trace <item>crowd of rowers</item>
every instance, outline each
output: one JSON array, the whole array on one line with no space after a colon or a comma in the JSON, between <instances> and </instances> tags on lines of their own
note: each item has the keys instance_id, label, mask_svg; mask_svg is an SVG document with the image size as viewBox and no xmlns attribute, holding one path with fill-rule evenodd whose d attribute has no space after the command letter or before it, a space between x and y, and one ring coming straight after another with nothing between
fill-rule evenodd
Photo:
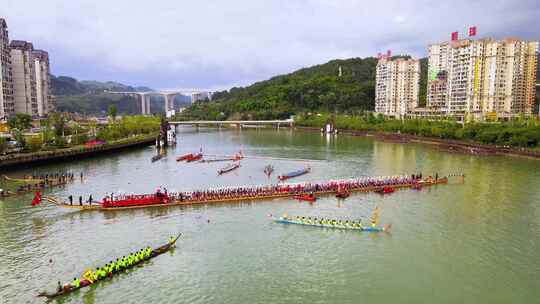
<instances>
[{"instance_id":1,"label":"crowd of rowers","mask_svg":"<svg viewBox=\"0 0 540 304\"><path fill-rule=\"evenodd\" d=\"M45 173L26 175L25 174L24 179L31 180L41 180L45 181L56 180L63 181L65 182L74 180L75 176L76 175L72 172L58 172L54 173ZM80 173L80 177L82 180L83 176L83 174L81 171Z\"/></svg>"},{"instance_id":2,"label":"crowd of rowers","mask_svg":"<svg viewBox=\"0 0 540 304\"><path fill-rule=\"evenodd\" d=\"M389 186L408 185L413 186L425 182L430 183L437 182L439 178L437 173L434 178L430 176L424 180L421 173L405 176L371 177L316 183L292 184L282 184L261 186L200 190L188 192L168 192L167 189L159 189L154 194L140 195L121 195L107 194L102 203L108 207L123 206L131 201L135 204L163 204L171 202L191 202L236 199L245 199L267 197L288 196L306 193L329 192L339 192L343 191L376 189Z\"/></svg>"},{"instance_id":3,"label":"crowd of rowers","mask_svg":"<svg viewBox=\"0 0 540 304\"><path fill-rule=\"evenodd\" d=\"M38 181L35 183L26 183L28 184L18 186L16 190L18 192L24 192L44 189L50 187L58 186L67 184L69 182L73 182L75 178L74 173L70 172L64 172L62 173L47 174L33 175L26 175L23 179L30 181ZM81 181L83 178L83 174L81 171L80 175Z\"/></svg>"},{"instance_id":4,"label":"crowd of rowers","mask_svg":"<svg viewBox=\"0 0 540 304\"><path fill-rule=\"evenodd\" d=\"M309 183L292 185L290 184L282 184L265 186L245 187L210 190L186 192L173 192L167 194L170 201L199 201L229 199L271 196L284 195L292 195L304 193L329 192L336 192L339 190L358 190L400 185L413 185L422 181L422 174L414 174L409 176L371 177L320 183ZM435 179L430 177L426 181L434 181L439 178L437 174Z\"/></svg>"},{"instance_id":5,"label":"crowd of rowers","mask_svg":"<svg viewBox=\"0 0 540 304\"><path fill-rule=\"evenodd\" d=\"M325 225L342 227L355 228L359 228L359 229L363 228L362 224L360 219L355 221L351 220L341 220L331 219L312 217L303 217L298 216L291 218L285 215L280 218L280 219L288 221L292 221L304 224L315 225ZM371 226L374 227L376 226L376 222L375 218L371 218Z\"/></svg>"},{"instance_id":6,"label":"crowd of rowers","mask_svg":"<svg viewBox=\"0 0 540 304\"><path fill-rule=\"evenodd\" d=\"M97 267L95 271L89 270L84 273L82 277L84 286L91 284L95 282L111 276L119 272L129 268L152 257L153 251L152 247L146 247L138 251L122 257L108 263L101 267ZM72 282L63 286L59 280L56 292L61 292L65 290L77 289L81 287L81 280L75 277ZM168 241L170 245L175 239L172 235Z\"/></svg>"}]
</instances>

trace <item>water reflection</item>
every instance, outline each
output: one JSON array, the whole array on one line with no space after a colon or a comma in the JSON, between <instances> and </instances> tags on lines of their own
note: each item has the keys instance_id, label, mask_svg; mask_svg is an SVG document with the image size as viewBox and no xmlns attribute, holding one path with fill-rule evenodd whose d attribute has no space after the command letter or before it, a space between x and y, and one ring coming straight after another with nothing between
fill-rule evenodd
<instances>
[{"instance_id":1,"label":"water reflection","mask_svg":"<svg viewBox=\"0 0 540 304\"><path fill-rule=\"evenodd\" d=\"M387 303L403 300L392 293L372 290L407 290L408 301L425 302L425 290L437 290L438 302L512 302L516 303L535 302L539 295L537 289L531 287L536 282L540 261L537 257L540 246L540 188L540 161L499 157L483 157L443 153L422 145L378 142L368 138L341 135L326 137L318 133L258 130L206 129L179 128L178 146L168 148L166 158L154 163L149 160L155 152L151 147L72 162L43 165L40 171L85 171L85 180L46 192L61 198L92 194L96 201L106 193L124 191L128 193L152 192L161 185L171 190L186 190L225 186L276 183L276 173L292 171L307 164L312 165L312 172L295 180L299 182L368 175L390 175L420 171L425 174L466 173L465 184L456 183L414 191L398 191L388 196L354 193L344 201L324 195L314 205L287 199L102 212L74 212L47 205L31 208L32 194L0 201L0 275L6 288L0 288L0 297L10 303L34 302L37 291L54 287L56 279L69 280L90 265L101 265L110 259L149 245L158 246L170 235L182 230L185 236L174 254L165 255L138 269L59 300L58 303L117 303L202 301L218 294L217 302L240 303L268 303L292 293L303 302L356 303L361 296L364 301ZM375 205L381 208L381 223L393 223L392 235L363 234L274 224L267 218L268 213L335 218L360 218L367 221ZM270 161L246 158L237 173L216 178L216 171L220 164L191 164L175 162L175 155L198 150L201 145L207 153L232 154L242 148L245 154L274 158ZM268 161L275 165L275 174L269 180L261 170ZM276 158L328 160L320 162L273 160ZM415 273L415 280L410 280L410 273ZM26 169L12 174L32 171Z\"/></svg>"}]
</instances>

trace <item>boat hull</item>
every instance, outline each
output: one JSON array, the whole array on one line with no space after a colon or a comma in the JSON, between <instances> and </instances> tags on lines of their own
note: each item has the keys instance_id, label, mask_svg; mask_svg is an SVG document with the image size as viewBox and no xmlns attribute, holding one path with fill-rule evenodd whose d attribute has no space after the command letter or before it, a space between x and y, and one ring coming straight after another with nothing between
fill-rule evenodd
<instances>
[{"instance_id":1,"label":"boat hull","mask_svg":"<svg viewBox=\"0 0 540 304\"><path fill-rule=\"evenodd\" d=\"M344 199L349 197L350 195L351 194L347 192L343 192L341 193L337 193L336 196L338 198Z\"/></svg>"},{"instance_id":2,"label":"boat hull","mask_svg":"<svg viewBox=\"0 0 540 304\"><path fill-rule=\"evenodd\" d=\"M295 199L305 201L311 202L315 202L316 201L316 197L312 196L304 195L298 195L294 196Z\"/></svg>"},{"instance_id":3,"label":"boat hull","mask_svg":"<svg viewBox=\"0 0 540 304\"><path fill-rule=\"evenodd\" d=\"M190 154L186 154L178 157L177 156L176 161L180 162L178 161L183 161L188 159L194 156L193 155L192 153L188 153Z\"/></svg>"},{"instance_id":4,"label":"boat hull","mask_svg":"<svg viewBox=\"0 0 540 304\"><path fill-rule=\"evenodd\" d=\"M230 172L239 168L241 166L237 164L235 165L226 167L219 170L218 169L218 173L219 175Z\"/></svg>"},{"instance_id":5,"label":"boat hull","mask_svg":"<svg viewBox=\"0 0 540 304\"><path fill-rule=\"evenodd\" d=\"M200 152L199 154L193 155L185 160L187 161L185 162L192 162L197 161L202 159L203 156Z\"/></svg>"},{"instance_id":6,"label":"boat hull","mask_svg":"<svg viewBox=\"0 0 540 304\"><path fill-rule=\"evenodd\" d=\"M301 170L278 176L278 179L282 181L296 177L306 174L310 172L310 169L303 169L305 170Z\"/></svg>"}]
</instances>

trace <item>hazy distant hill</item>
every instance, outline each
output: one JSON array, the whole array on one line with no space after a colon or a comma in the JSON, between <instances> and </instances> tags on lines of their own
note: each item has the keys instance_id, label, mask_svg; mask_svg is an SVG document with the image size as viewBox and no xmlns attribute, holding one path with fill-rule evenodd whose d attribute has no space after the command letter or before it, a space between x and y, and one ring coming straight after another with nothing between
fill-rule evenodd
<instances>
[{"instance_id":1,"label":"hazy distant hill","mask_svg":"<svg viewBox=\"0 0 540 304\"><path fill-rule=\"evenodd\" d=\"M120 91L125 92L148 91L152 91L152 89L145 87L134 87L111 81L106 82L92 81L79 81L74 78L65 76L51 77L51 88L53 93L56 97L57 109L59 111L96 115L103 115L107 113L108 107L112 104L116 105L120 114L136 114L140 113L140 105L136 99L125 96L108 94L104 94L104 91ZM151 105L152 112L159 112L163 111L163 103L157 98L151 98Z\"/></svg>"},{"instance_id":2,"label":"hazy distant hill","mask_svg":"<svg viewBox=\"0 0 540 304\"><path fill-rule=\"evenodd\" d=\"M59 77L51 76L51 85L53 94L57 96L73 95L94 94L100 93L105 90L114 91L126 91L130 92L135 91L151 91L151 89L146 87L134 87L111 81L106 82L92 81L79 81L75 78L64 76L57 76Z\"/></svg>"}]
</instances>

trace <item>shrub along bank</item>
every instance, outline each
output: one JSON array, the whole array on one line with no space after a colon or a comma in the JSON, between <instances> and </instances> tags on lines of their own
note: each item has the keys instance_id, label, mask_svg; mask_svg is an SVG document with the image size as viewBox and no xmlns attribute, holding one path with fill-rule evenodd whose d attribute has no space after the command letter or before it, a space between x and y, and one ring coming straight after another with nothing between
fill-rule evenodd
<instances>
[{"instance_id":1,"label":"shrub along bank","mask_svg":"<svg viewBox=\"0 0 540 304\"><path fill-rule=\"evenodd\" d=\"M467 123L463 125L452 120L432 121L416 119L412 120L404 120L390 119L380 116L376 116L371 113L366 113L359 115L332 115L327 113L317 114L313 114L303 113L295 117L295 124L298 126L315 127L323 128L326 123L332 122L335 128L340 129L363 131L388 132L408 134L427 137L434 137L444 139L464 140L487 144L492 144L504 146L536 148L540 148L540 123L531 119L527 120L522 119L518 119L507 122L497 123Z\"/></svg>"}]
</instances>

